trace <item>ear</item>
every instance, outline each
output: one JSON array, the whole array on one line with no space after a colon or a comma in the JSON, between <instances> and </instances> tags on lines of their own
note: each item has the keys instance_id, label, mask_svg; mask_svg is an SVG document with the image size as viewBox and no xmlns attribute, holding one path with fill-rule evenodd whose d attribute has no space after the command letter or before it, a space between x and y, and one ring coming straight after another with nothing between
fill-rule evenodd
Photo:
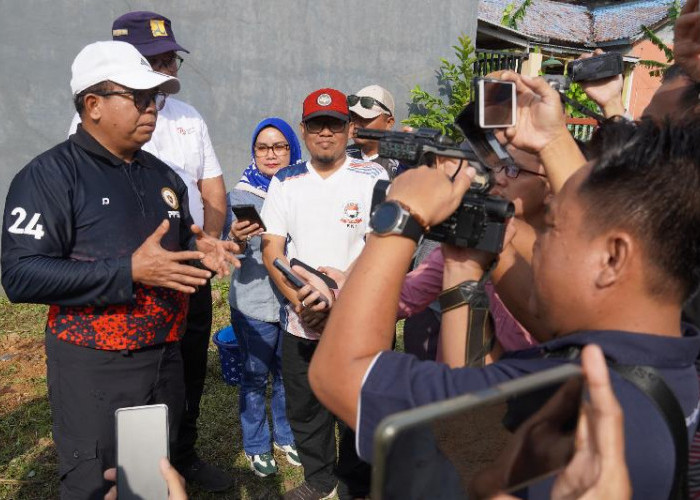
<instances>
[{"instance_id":1,"label":"ear","mask_svg":"<svg viewBox=\"0 0 700 500\"><path fill-rule=\"evenodd\" d=\"M386 123L387 123L386 128L387 130L391 130L394 126L395 122L395 118L392 116L391 116L387 118Z\"/></svg>"},{"instance_id":2,"label":"ear","mask_svg":"<svg viewBox=\"0 0 700 500\"><path fill-rule=\"evenodd\" d=\"M306 129L303 122L300 122L299 124L300 136L302 137L302 141L304 140L306 133Z\"/></svg>"},{"instance_id":3,"label":"ear","mask_svg":"<svg viewBox=\"0 0 700 500\"><path fill-rule=\"evenodd\" d=\"M597 277L595 283L598 288L608 288L620 282L630 271L637 248L634 240L629 233L623 232L608 233L603 239L600 257L600 269Z\"/></svg>"},{"instance_id":4,"label":"ear","mask_svg":"<svg viewBox=\"0 0 700 500\"><path fill-rule=\"evenodd\" d=\"M351 120L349 123L348 130L348 132L349 138L353 138L355 134L355 130L356 126L355 127L355 122Z\"/></svg>"},{"instance_id":5,"label":"ear","mask_svg":"<svg viewBox=\"0 0 700 500\"><path fill-rule=\"evenodd\" d=\"M101 117L102 110L103 100L97 96L92 94L87 94L84 98L84 113L85 117L90 119L93 121L98 121Z\"/></svg>"}]
</instances>

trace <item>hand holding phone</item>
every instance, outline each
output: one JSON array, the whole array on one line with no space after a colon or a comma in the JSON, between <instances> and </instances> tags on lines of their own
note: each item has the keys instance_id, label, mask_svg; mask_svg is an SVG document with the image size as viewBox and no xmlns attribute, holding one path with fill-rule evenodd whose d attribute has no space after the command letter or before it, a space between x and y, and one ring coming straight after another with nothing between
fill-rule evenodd
<instances>
[{"instance_id":1,"label":"hand holding phone","mask_svg":"<svg viewBox=\"0 0 700 500\"><path fill-rule=\"evenodd\" d=\"M117 489L119 493L119 499L139 499L143 498L163 500L168 498L168 486L161 474L160 464L161 458L169 456L168 443L168 408L165 404L154 405L120 408L115 411L116 436L117 440Z\"/></svg>"},{"instance_id":2,"label":"hand holding phone","mask_svg":"<svg viewBox=\"0 0 700 500\"><path fill-rule=\"evenodd\" d=\"M260 215L257 211L254 205L239 205L231 207L232 211L236 217L237 220L242 221L247 221L251 224L258 224L258 227L263 229L264 232L266 228L262 219Z\"/></svg>"},{"instance_id":3,"label":"hand holding phone","mask_svg":"<svg viewBox=\"0 0 700 500\"><path fill-rule=\"evenodd\" d=\"M298 290L308 284L305 282L281 260L278 258L273 261L273 265L277 268L296 290ZM312 305L320 301L325 302L326 306L330 307L329 301L323 294L319 294L318 300L310 304L303 304L307 307Z\"/></svg>"},{"instance_id":4,"label":"hand holding phone","mask_svg":"<svg viewBox=\"0 0 700 500\"><path fill-rule=\"evenodd\" d=\"M338 289L338 285L336 281L329 276L316 269L305 263L295 258L290 261L290 266L294 266L297 265L303 268L312 274L318 277L331 289Z\"/></svg>"}]
</instances>

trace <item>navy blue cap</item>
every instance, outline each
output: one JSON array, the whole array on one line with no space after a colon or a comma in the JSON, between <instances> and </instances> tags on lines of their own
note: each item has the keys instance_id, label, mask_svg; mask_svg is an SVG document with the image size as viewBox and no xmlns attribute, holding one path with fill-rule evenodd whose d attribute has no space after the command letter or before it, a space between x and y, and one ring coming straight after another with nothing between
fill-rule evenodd
<instances>
[{"instance_id":1,"label":"navy blue cap","mask_svg":"<svg viewBox=\"0 0 700 500\"><path fill-rule=\"evenodd\" d=\"M153 12L137 11L128 13L118 18L113 22L112 31L113 40L126 42L136 47L141 54L147 57L172 51L182 51L190 53L176 42L171 26L171 22L168 18Z\"/></svg>"}]
</instances>

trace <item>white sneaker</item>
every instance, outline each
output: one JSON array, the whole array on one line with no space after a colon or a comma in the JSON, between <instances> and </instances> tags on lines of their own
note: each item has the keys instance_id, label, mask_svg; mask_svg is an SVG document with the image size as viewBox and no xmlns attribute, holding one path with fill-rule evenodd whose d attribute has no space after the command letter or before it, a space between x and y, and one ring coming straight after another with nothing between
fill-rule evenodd
<instances>
[{"instance_id":1,"label":"white sneaker","mask_svg":"<svg viewBox=\"0 0 700 500\"><path fill-rule=\"evenodd\" d=\"M298 466L302 465L296 448L294 444L284 445L278 445L277 443L273 443L275 449L279 450L285 454L287 460L291 465Z\"/></svg>"},{"instance_id":2,"label":"white sneaker","mask_svg":"<svg viewBox=\"0 0 700 500\"><path fill-rule=\"evenodd\" d=\"M259 477L266 477L276 473L278 469L276 462L270 452L258 455L251 455L245 454L245 455L249 462L251 470Z\"/></svg>"}]
</instances>

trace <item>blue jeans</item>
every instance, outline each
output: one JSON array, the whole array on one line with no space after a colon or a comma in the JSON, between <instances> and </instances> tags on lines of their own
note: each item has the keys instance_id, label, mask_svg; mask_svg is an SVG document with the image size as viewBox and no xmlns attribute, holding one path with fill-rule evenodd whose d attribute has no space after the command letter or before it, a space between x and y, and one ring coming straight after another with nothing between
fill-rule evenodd
<instances>
[{"instance_id":1,"label":"blue jeans","mask_svg":"<svg viewBox=\"0 0 700 500\"><path fill-rule=\"evenodd\" d=\"M280 445L294 444L293 435L286 417L284 388L282 381L281 362L282 340L283 331L278 323L270 323L257 320L245 315L239 311L231 308L231 322L239 345L243 363L243 371L239 394L239 408L243 440L243 448L248 455L261 454L271 452L270 433L265 408L265 400L268 377L272 374L272 392L271 405L274 441Z\"/></svg>"}]
</instances>

